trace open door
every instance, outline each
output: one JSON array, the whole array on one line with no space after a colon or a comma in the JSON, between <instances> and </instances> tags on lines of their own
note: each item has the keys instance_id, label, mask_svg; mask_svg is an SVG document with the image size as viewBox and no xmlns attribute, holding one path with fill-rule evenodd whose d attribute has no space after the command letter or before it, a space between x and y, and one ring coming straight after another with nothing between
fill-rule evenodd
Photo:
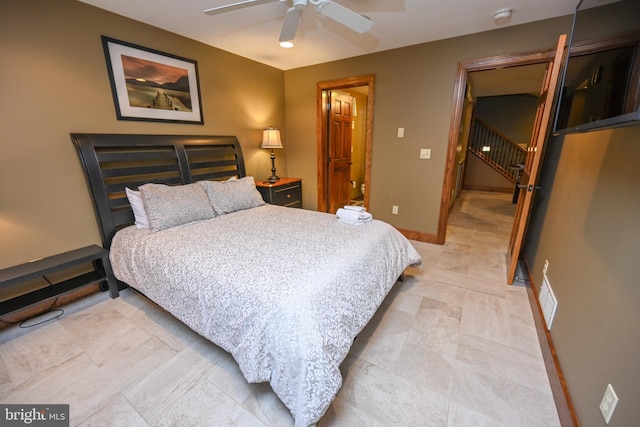
<instances>
[{"instance_id":1,"label":"open door","mask_svg":"<svg viewBox=\"0 0 640 427\"><path fill-rule=\"evenodd\" d=\"M335 213L336 209L349 203L351 183L351 178L350 172L352 159L352 120L365 120L362 152L356 154L355 165L361 165L364 161L364 208L368 207L369 201L371 164L374 94L374 75L368 75L317 83L317 129L318 211ZM353 97L349 96L341 101L339 97L341 92L350 93L359 89L366 93L366 114L358 114L358 119L354 117ZM345 112L350 116L347 120ZM352 104L347 107L345 102ZM359 156L364 156L362 161Z\"/></svg>"},{"instance_id":2,"label":"open door","mask_svg":"<svg viewBox=\"0 0 640 427\"><path fill-rule=\"evenodd\" d=\"M536 184L541 163L544 147L548 132L554 97L556 91L566 40L566 35L560 35L553 60L548 63L540 93L531 141L529 145L525 167L518 184L519 193L515 216L507 254L507 283L512 284L514 280L519 256L522 246L536 188Z\"/></svg>"},{"instance_id":3,"label":"open door","mask_svg":"<svg viewBox=\"0 0 640 427\"><path fill-rule=\"evenodd\" d=\"M349 95L341 93L337 91L330 91L329 95L331 107L329 113L329 166L328 170L329 174L329 212L334 213L339 208L349 204L350 192L351 167L352 123L352 114L353 98Z\"/></svg>"}]
</instances>

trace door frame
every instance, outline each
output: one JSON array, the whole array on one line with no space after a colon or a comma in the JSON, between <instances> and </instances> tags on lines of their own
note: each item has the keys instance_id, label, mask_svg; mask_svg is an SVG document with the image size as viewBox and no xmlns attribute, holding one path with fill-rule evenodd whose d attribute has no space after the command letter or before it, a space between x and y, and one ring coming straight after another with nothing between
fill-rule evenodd
<instances>
[{"instance_id":1,"label":"door frame","mask_svg":"<svg viewBox=\"0 0 640 427\"><path fill-rule=\"evenodd\" d=\"M454 89L452 112L450 123L447 153L439 217L436 240L436 244L444 244L446 239L446 232L451 202L451 192L455 181L454 174L457 169L456 156L466 92L467 82L467 76L469 72L490 70L500 68L539 64L548 62L553 59L556 50L555 47L526 52L460 61L458 65Z\"/></svg>"},{"instance_id":2,"label":"door frame","mask_svg":"<svg viewBox=\"0 0 640 427\"><path fill-rule=\"evenodd\" d=\"M323 92L330 90L335 90L344 89L361 86L368 86L367 109L365 140L365 173L364 182L365 186L364 199L364 207L368 209L369 205L370 189L370 180L372 149L372 142L374 94L374 75L364 75L317 83L317 90L316 103L317 107L316 124L317 158L318 212L327 212L328 206L328 192L330 187L328 185L328 148L329 144L326 126L327 121L326 108L326 103L323 99Z\"/></svg>"}]
</instances>

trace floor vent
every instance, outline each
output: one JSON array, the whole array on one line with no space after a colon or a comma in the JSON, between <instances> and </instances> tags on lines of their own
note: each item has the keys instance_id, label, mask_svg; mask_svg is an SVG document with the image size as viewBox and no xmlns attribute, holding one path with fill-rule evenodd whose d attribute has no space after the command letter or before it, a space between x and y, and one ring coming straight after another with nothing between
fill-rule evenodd
<instances>
[{"instance_id":1,"label":"floor vent","mask_svg":"<svg viewBox=\"0 0 640 427\"><path fill-rule=\"evenodd\" d=\"M551 288L550 284L546 275L544 275L542 285L538 297L540 305L542 309L543 314L546 324L548 330L550 330L552 325L553 320L557 309L558 302Z\"/></svg>"}]
</instances>

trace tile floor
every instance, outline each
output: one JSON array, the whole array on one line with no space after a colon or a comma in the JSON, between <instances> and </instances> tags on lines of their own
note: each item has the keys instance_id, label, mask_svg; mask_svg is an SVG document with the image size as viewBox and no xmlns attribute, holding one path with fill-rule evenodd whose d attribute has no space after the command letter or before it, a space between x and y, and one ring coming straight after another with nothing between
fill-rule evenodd
<instances>
[{"instance_id":1,"label":"tile floor","mask_svg":"<svg viewBox=\"0 0 640 427\"><path fill-rule=\"evenodd\" d=\"M504 253L514 210L510 195L464 191L451 216L445 246L413 242L424 259L424 270L408 269L404 283L397 283L370 324L361 332L343 366L344 386L318 426L452 426L559 426L559 422L542 358L525 287L506 285ZM28 329L12 327L0 331L0 403L69 403L72 426L292 426L293 419L267 384L247 384L231 357L134 292L127 290L115 301L103 292L66 305L63 317Z\"/></svg>"}]
</instances>

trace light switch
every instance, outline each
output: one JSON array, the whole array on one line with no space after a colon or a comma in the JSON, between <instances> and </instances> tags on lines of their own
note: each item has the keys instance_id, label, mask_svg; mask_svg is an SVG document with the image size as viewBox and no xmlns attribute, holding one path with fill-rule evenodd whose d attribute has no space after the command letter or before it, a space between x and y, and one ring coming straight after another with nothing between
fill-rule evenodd
<instances>
[{"instance_id":1,"label":"light switch","mask_svg":"<svg viewBox=\"0 0 640 427\"><path fill-rule=\"evenodd\" d=\"M420 159L430 159L431 151L430 149L420 149Z\"/></svg>"},{"instance_id":2,"label":"light switch","mask_svg":"<svg viewBox=\"0 0 640 427\"><path fill-rule=\"evenodd\" d=\"M397 134L398 138L403 138L404 136L404 128L398 128L398 132Z\"/></svg>"}]
</instances>

